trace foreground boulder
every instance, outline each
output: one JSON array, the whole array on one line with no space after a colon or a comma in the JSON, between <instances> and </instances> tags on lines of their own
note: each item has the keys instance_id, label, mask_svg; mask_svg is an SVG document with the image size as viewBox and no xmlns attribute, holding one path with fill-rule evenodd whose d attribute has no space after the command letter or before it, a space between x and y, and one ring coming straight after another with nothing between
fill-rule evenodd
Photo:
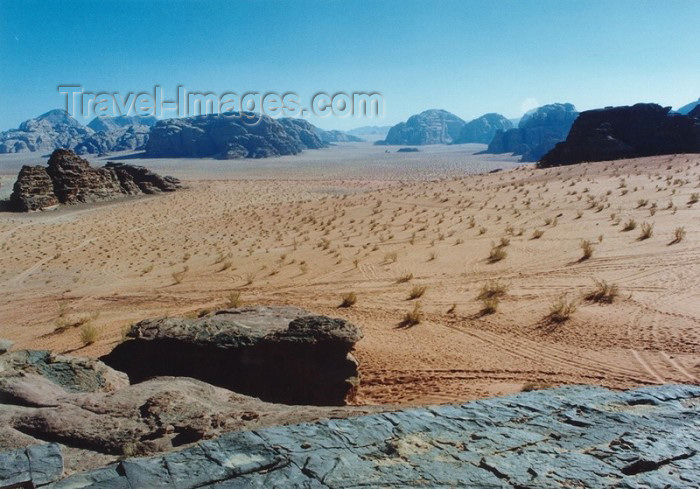
<instances>
[{"instance_id":1,"label":"foreground boulder","mask_svg":"<svg viewBox=\"0 0 700 489\"><path fill-rule=\"evenodd\" d=\"M0 480L27 476L18 461L12 478L4 470L3 460L26 460L24 447L48 441L60 444L67 471L86 470L109 464L119 457L160 453L237 430L280 425L377 412L379 408L291 406L267 403L189 378L158 378L130 386L127 377L96 360L66 355L55 355L45 351L22 350L0 355L0 450L16 450L13 454L0 455Z\"/></svg>"},{"instance_id":2,"label":"foreground boulder","mask_svg":"<svg viewBox=\"0 0 700 489\"><path fill-rule=\"evenodd\" d=\"M313 315L302 309L290 307L252 307L224 310L199 319L177 318L165 318L142 321L132 326L127 336L132 339L121 344L101 359L113 368L128 373L132 384L155 376L187 376L240 393L260 398L265 401L291 404L342 405L354 396L358 383L357 363L350 352L362 335L358 328L345 320Z\"/></svg>"},{"instance_id":3,"label":"foreground boulder","mask_svg":"<svg viewBox=\"0 0 700 489\"><path fill-rule=\"evenodd\" d=\"M180 451L150 458L133 458L90 472L75 475L53 485L52 489L73 488L123 487L230 488L258 487L312 488L389 487L590 488L608 487L629 488L697 487L700 482L700 431L696 430L700 406L700 386L665 386L620 392L585 386L566 387L468 403L416 409L335 420L231 433Z\"/></svg>"},{"instance_id":4,"label":"foreground boulder","mask_svg":"<svg viewBox=\"0 0 700 489\"><path fill-rule=\"evenodd\" d=\"M277 120L264 115L258 115L233 113L229 115L206 115L177 119L169 119L160 121L151 129L145 149L147 157L169 157L173 158L188 157L196 158L209 157L220 159L260 158L275 156L296 154L306 149L317 149L326 146L316 135L316 127L304 120L285 118Z\"/></svg>"},{"instance_id":5,"label":"foreground boulder","mask_svg":"<svg viewBox=\"0 0 700 489\"><path fill-rule=\"evenodd\" d=\"M453 114L445 110L431 109L412 116L405 122L401 122L390 129L385 140L375 144L396 145L417 145L440 144L450 144L458 140L465 121Z\"/></svg>"},{"instance_id":6,"label":"foreground boulder","mask_svg":"<svg viewBox=\"0 0 700 489\"><path fill-rule=\"evenodd\" d=\"M150 194L175 191L181 187L179 180L172 177L163 177L151 172L143 167L110 162L102 168L93 168L88 161L78 156L70 150L58 149L53 152L48 162L48 167L34 166L22 166L10 198L11 207L17 211L26 211L43 210L55 207L59 204L71 204L96 202L110 200L127 195Z\"/></svg>"},{"instance_id":7,"label":"foreground boulder","mask_svg":"<svg viewBox=\"0 0 700 489\"><path fill-rule=\"evenodd\" d=\"M579 114L573 105L568 103L557 103L543 106L529 112L521 119L517 128L504 131L497 131L494 137L485 153L512 153L516 155L521 155L521 161L537 161L557 144L565 139Z\"/></svg>"},{"instance_id":8,"label":"foreground boulder","mask_svg":"<svg viewBox=\"0 0 700 489\"><path fill-rule=\"evenodd\" d=\"M700 119L692 110L688 116L669 112L671 107L662 107L656 104L637 104L633 106L613 107L582 112L571 129L566 141L560 143L540 160L539 168L571 164L587 161L602 161L667 154L690 153L700 153Z\"/></svg>"}]
</instances>

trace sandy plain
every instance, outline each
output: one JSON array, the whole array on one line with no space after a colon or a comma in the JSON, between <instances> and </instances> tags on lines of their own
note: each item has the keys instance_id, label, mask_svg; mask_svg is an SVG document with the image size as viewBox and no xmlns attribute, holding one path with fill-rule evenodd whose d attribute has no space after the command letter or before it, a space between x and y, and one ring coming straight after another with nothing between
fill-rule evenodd
<instances>
[{"instance_id":1,"label":"sandy plain","mask_svg":"<svg viewBox=\"0 0 700 489\"><path fill-rule=\"evenodd\" d=\"M356 143L281 158L242 161L134 159L131 155L92 159L95 164L121 159L184 179L189 188L172 194L122 200L31 214L0 213L0 337L10 338L20 348L41 348L90 356L101 356L121 341L124 329L137 320L164 315L195 315L201 310L225 306L236 293L245 304L291 304L322 314L347 318L364 329L365 338L356 346L362 377L357 403L425 404L467 400L509 393L537 386L582 383L619 388L665 383L697 383L700 376L700 203L695 203L700 182L700 155L680 155L584 164L540 171L509 156L476 155L483 145L424 146L419 153L395 153L396 148ZM46 157L0 155L0 195L6 197L21 164L45 164ZM599 280L618 286L619 294L611 304L585 299ZM563 296L577 307L568 320L556 323L549 318L551 305ZM503 287L494 311L484 311L481 288L496 281ZM83 347L79 333L84 323L93 324L100 333L96 343ZM418 306L420 322L409 327L402 321ZM344 294L356 293L353 307L338 308ZM590 243L591 257L582 260L584 239ZM651 237L641 239L645 223L652 227Z\"/></svg>"}]
</instances>

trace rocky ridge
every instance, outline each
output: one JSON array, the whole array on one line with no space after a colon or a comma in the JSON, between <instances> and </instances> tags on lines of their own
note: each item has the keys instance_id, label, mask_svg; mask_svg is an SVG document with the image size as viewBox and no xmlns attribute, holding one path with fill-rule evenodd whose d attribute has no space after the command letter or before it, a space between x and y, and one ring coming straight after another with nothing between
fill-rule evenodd
<instances>
[{"instance_id":1,"label":"rocky ridge","mask_svg":"<svg viewBox=\"0 0 700 489\"><path fill-rule=\"evenodd\" d=\"M582 112L573 125L565 141L557 144L552 150L542 157L538 167L547 167L577 163L587 161L602 161L667 154L690 153L700 153L700 109L696 108L688 115L672 113L670 107L662 107L656 104L637 104L632 106L613 107Z\"/></svg>"},{"instance_id":2,"label":"rocky ridge","mask_svg":"<svg viewBox=\"0 0 700 489\"><path fill-rule=\"evenodd\" d=\"M0 153L45 152L50 152L57 148L72 148L87 138L93 135L94 131L82 125L64 110L56 109L48 112L36 118L25 121L16 129L0 132Z\"/></svg>"},{"instance_id":3,"label":"rocky ridge","mask_svg":"<svg viewBox=\"0 0 700 489\"><path fill-rule=\"evenodd\" d=\"M431 109L410 117L406 122L401 122L390 129L384 141L377 142L377 144L394 145L417 145L440 144L450 144L458 140L465 121L446 110Z\"/></svg>"},{"instance_id":4,"label":"rocky ridge","mask_svg":"<svg viewBox=\"0 0 700 489\"><path fill-rule=\"evenodd\" d=\"M516 155L521 155L521 161L537 161L557 144L566 138L572 125L579 115L572 104L564 103L556 103L543 106L529 112L521 119L517 128L504 131L500 130L496 132L485 153L512 153Z\"/></svg>"},{"instance_id":5,"label":"rocky ridge","mask_svg":"<svg viewBox=\"0 0 700 489\"><path fill-rule=\"evenodd\" d=\"M24 212L49 209L61 204L72 204L104 201L128 195L149 194L174 191L182 187L178 179L171 177L162 177L142 167L111 162L101 168L93 168L88 161L78 156L70 150L60 149L54 151L49 159L47 167L37 166L22 166L10 198L11 207L15 210Z\"/></svg>"},{"instance_id":6,"label":"rocky ridge","mask_svg":"<svg viewBox=\"0 0 700 489\"><path fill-rule=\"evenodd\" d=\"M700 435L697 426L700 403L700 386L667 385L620 392L588 386L571 386L467 403L423 408L231 433L180 451L149 458L131 458L90 472L77 474L45 487L54 489L112 487L177 487L181 489L251 487L319 488L382 487L456 487L529 488L614 487L619 488L696 487L700 481Z\"/></svg>"},{"instance_id":7,"label":"rocky ridge","mask_svg":"<svg viewBox=\"0 0 700 489\"><path fill-rule=\"evenodd\" d=\"M500 114L494 113L488 113L467 123L463 126L455 143L459 144L468 143L472 143L489 144L493 139L495 135L499 131L506 131L513 128L513 123Z\"/></svg>"}]
</instances>

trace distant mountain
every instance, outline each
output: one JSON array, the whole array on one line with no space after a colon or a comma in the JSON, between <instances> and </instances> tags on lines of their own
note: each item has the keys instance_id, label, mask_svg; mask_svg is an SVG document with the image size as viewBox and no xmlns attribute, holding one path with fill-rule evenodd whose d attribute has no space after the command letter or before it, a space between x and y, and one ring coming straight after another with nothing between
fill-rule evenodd
<instances>
[{"instance_id":1,"label":"distant mountain","mask_svg":"<svg viewBox=\"0 0 700 489\"><path fill-rule=\"evenodd\" d=\"M528 112L521 118L518 128L502 131L497 131L494 137L485 153L511 153L522 156L521 161L537 161L557 144L566 138L572 125L579 114L573 105L568 103L556 103L543 106Z\"/></svg>"},{"instance_id":2,"label":"distant mountain","mask_svg":"<svg viewBox=\"0 0 700 489\"><path fill-rule=\"evenodd\" d=\"M459 136L455 143L476 143L489 144L498 130L504 131L514 127L510 120L499 114L495 113L488 113L465 124L462 128Z\"/></svg>"},{"instance_id":3,"label":"distant mountain","mask_svg":"<svg viewBox=\"0 0 700 489\"><path fill-rule=\"evenodd\" d=\"M700 106L696 107L689 116L670 112L671 108L653 104L640 104L632 106L613 107L582 112L574 123L565 141L557 144L555 148L543 156L538 166L547 167L577 163L587 161L602 161L664 154L693 153L700 153Z\"/></svg>"},{"instance_id":4,"label":"distant mountain","mask_svg":"<svg viewBox=\"0 0 700 489\"><path fill-rule=\"evenodd\" d=\"M401 122L390 129L385 140L377 143L389 145L408 145L451 144L459 138L462 127L466 124L464 120L445 110L431 109L410 117L406 122Z\"/></svg>"},{"instance_id":5,"label":"distant mountain","mask_svg":"<svg viewBox=\"0 0 700 489\"><path fill-rule=\"evenodd\" d=\"M361 137L370 136L380 136L383 140L392 126L363 126L347 131L345 131L347 134Z\"/></svg>"},{"instance_id":6,"label":"distant mountain","mask_svg":"<svg viewBox=\"0 0 700 489\"><path fill-rule=\"evenodd\" d=\"M16 129L0 132L0 153L46 152L50 152L58 148L72 148L84 139L92 135L94 131L82 125L64 110L56 109L45 113L36 118L25 121Z\"/></svg>"},{"instance_id":7,"label":"distant mountain","mask_svg":"<svg viewBox=\"0 0 700 489\"><path fill-rule=\"evenodd\" d=\"M346 132L338 130L333 130L327 131L317 127L315 128L317 136L325 143L346 142L363 142L364 139Z\"/></svg>"},{"instance_id":8,"label":"distant mountain","mask_svg":"<svg viewBox=\"0 0 700 489\"><path fill-rule=\"evenodd\" d=\"M94 118L87 126L96 132L107 132L129 127L130 126L142 126L153 127L158 121L157 117L150 116L127 116L123 115L114 117L108 116L99 116Z\"/></svg>"},{"instance_id":9,"label":"distant mountain","mask_svg":"<svg viewBox=\"0 0 700 489\"><path fill-rule=\"evenodd\" d=\"M151 129L149 138L145 148L147 157L211 157L222 159L259 158L282 155L296 154L306 149L315 149L327 146L316 134L316 127L304 120L288 118L274 119L264 115L253 115L259 119L253 124L247 124L238 113L227 116L207 115L176 119L161 120Z\"/></svg>"},{"instance_id":10,"label":"distant mountain","mask_svg":"<svg viewBox=\"0 0 700 489\"><path fill-rule=\"evenodd\" d=\"M700 97L698 100L685 105L675 111L681 114L688 114L696 107L700 105Z\"/></svg>"}]
</instances>

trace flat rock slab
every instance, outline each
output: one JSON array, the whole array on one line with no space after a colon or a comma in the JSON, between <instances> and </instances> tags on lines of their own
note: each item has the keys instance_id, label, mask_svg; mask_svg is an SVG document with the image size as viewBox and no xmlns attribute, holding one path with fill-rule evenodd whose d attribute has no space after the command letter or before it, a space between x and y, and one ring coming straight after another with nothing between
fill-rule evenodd
<instances>
[{"instance_id":1,"label":"flat rock slab","mask_svg":"<svg viewBox=\"0 0 700 489\"><path fill-rule=\"evenodd\" d=\"M44 486L59 479L63 476L63 460L60 448L56 443L44 445L34 445L23 449L5 452L0 452L0 488L29 487L33 488Z\"/></svg>"},{"instance_id":2,"label":"flat rock slab","mask_svg":"<svg viewBox=\"0 0 700 489\"><path fill-rule=\"evenodd\" d=\"M468 403L415 409L336 420L234 433L159 457L129 459L97 471L75 475L47 487L56 489L73 488L239 488L354 488L359 487L598 488L603 487L630 488L697 487L700 483L700 387L668 385L622 392L587 386L572 386Z\"/></svg>"}]
</instances>

